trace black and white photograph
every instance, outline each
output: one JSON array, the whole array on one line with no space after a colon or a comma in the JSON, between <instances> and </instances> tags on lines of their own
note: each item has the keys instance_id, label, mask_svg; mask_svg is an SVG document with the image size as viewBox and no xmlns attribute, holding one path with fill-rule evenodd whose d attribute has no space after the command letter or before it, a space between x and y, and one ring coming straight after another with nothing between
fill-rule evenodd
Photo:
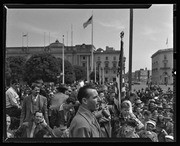
<instances>
[{"instance_id":1,"label":"black and white photograph","mask_svg":"<svg viewBox=\"0 0 180 146\"><path fill-rule=\"evenodd\" d=\"M175 90L176 64L174 57L175 49L175 19L174 12L176 8L176 4L152 4L126 5L122 4L116 5L85 5L81 4L61 5L29 5L23 4L19 5L7 4L3 6L4 8L4 36L4 55L4 77L3 126L3 143L20 142L47 142L45 143L80 142L85 141L94 142L176 142L176 92Z\"/></svg>"}]
</instances>

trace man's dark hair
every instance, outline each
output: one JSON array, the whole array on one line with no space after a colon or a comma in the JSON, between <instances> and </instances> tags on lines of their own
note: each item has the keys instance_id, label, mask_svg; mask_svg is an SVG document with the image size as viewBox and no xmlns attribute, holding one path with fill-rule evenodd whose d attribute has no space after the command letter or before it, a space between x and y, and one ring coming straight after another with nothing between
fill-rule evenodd
<instances>
[{"instance_id":1,"label":"man's dark hair","mask_svg":"<svg viewBox=\"0 0 180 146\"><path fill-rule=\"evenodd\" d=\"M85 98L89 98L88 88L89 89L96 89L93 85L89 84L88 84L84 86L79 89L77 97L78 101L82 104L82 99Z\"/></svg>"},{"instance_id":2,"label":"man's dark hair","mask_svg":"<svg viewBox=\"0 0 180 146\"><path fill-rule=\"evenodd\" d=\"M66 103L69 104L70 103L75 104L76 101L75 100L73 97L70 97L66 99Z\"/></svg>"},{"instance_id":3,"label":"man's dark hair","mask_svg":"<svg viewBox=\"0 0 180 146\"><path fill-rule=\"evenodd\" d=\"M12 86L14 84L18 84L19 83L17 79L13 79L11 82Z\"/></svg>"},{"instance_id":4,"label":"man's dark hair","mask_svg":"<svg viewBox=\"0 0 180 146\"><path fill-rule=\"evenodd\" d=\"M38 110L34 112L34 116L36 116L36 113L42 113L42 114L44 113L40 110ZM44 116L44 115L43 114L43 116Z\"/></svg>"},{"instance_id":5,"label":"man's dark hair","mask_svg":"<svg viewBox=\"0 0 180 146\"><path fill-rule=\"evenodd\" d=\"M31 89L34 90L35 87L41 88L37 85L39 84L34 83L31 85Z\"/></svg>"}]
</instances>

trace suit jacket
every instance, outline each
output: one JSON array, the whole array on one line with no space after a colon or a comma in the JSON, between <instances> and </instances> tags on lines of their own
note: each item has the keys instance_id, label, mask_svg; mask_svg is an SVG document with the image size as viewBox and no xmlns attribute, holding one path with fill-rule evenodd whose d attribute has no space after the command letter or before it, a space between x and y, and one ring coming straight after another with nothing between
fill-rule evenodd
<instances>
[{"instance_id":1,"label":"suit jacket","mask_svg":"<svg viewBox=\"0 0 180 146\"><path fill-rule=\"evenodd\" d=\"M23 101L23 105L22 107L20 121L20 126L23 122L27 122L31 121L31 120L33 116L34 111L33 110L33 106L32 95L28 95L30 96L25 97ZM43 112L44 118L47 124L49 125L48 113L47 104L47 98L41 95L38 95L38 99L36 100L40 100L37 102L39 102L39 106L38 104L40 110Z\"/></svg>"},{"instance_id":2,"label":"suit jacket","mask_svg":"<svg viewBox=\"0 0 180 146\"><path fill-rule=\"evenodd\" d=\"M97 120L93 114L91 112L84 108L80 105L80 106L77 112L70 125L69 132L69 136L72 137L90 137L88 138L97 137L102 137L102 134L101 129Z\"/></svg>"},{"instance_id":3,"label":"suit jacket","mask_svg":"<svg viewBox=\"0 0 180 146\"><path fill-rule=\"evenodd\" d=\"M65 126L67 126L68 129L69 126L71 121L75 114L75 112L70 113L72 112L67 112L67 120L65 120L64 115L64 110L59 111L59 110L60 109L56 108L54 109L53 109L51 114L50 121L51 128L55 127L53 126L59 127L60 125Z\"/></svg>"}]
</instances>

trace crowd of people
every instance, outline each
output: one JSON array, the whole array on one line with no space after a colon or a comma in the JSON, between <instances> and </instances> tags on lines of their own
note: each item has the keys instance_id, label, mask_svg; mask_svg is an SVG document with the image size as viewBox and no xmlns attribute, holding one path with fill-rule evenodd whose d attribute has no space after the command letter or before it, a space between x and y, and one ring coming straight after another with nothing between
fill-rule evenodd
<instances>
[{"instance_id":1,"label":"crowd of people","mask_svg":"<svg viewBox=\"0 0 180 146\"><path fill-rule=\"evenodd\" d=\"M41 80L36 80L31 86L25 85L20 85L17 80L13 80L10 86L6 88L6 125L7 127L6 132L8 138L64 138L64 137L69 138L93 138L97 137L110 138L134 138L147 139L153 142L175 142L174 123L174 96L173 92L170 88L166 91L163 91L160 86L154 85L149 86L140 90L134 90L128 93L128 89L124 90L120 102L116 89L116 83L109 83L102 85L93 82L87 83L82 81L69 85L56 84L52 83L46 84Z\"/></svg>"}]
</instances>

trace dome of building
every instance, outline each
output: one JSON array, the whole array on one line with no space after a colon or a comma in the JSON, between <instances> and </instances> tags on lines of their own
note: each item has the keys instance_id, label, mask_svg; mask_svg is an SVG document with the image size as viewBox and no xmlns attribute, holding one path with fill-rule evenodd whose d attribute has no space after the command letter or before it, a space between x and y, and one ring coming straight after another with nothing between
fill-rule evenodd
<instances>
[{"instance_id":1,"label":"dome of building","mask_svg":"<svg viewBox=\"0 0 180 146\"><path fill-rule=\"evenodd\" d=\"M63 43L60 43L57 39L55 42L50 44L49 47L52 48L56 48L63 47Z\"/></svg>"}]
</instances>

